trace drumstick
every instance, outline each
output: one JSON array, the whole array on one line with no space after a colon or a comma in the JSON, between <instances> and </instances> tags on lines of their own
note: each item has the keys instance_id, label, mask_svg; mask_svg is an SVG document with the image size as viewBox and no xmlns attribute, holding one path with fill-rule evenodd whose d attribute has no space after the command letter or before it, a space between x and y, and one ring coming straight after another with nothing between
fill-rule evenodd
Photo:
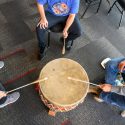
<instances>
[{"instance_id":1,"label":"drumstick","mask_svg":"<svg viewBox=\"0 0 125 125\"><path fill-rule=\"evenodd\" d=\"M94 83L89 82L82 80L70 77L68 77L68 79L79 82L82 82L90 84L96 86L100 87L101 86Z\"/></svg>"},{"instance_id":2,"label":"drumstick","mask_svg":"<svg viewBox=\"0 0 125 125\"><path fill-rule=\"evenodd\" d=\"M29 83L25 85L21 86L17 88L6 92L6 94L10 93L14 91L18 90L31 85L34 84L35 84L42 81L46 81L48 78L46 76L45 78L36 80L36 81Z\"/></svg>"},{"instance_id":3,"label":"drumstick","mask_svg":"<svg viewBox=\"0 0 125 125\"><path fill-rule=\"evenodd\" d=\"M62 54L65 54L65 37L64 39L64 44L62 50Z\"/></svg>"}]
</instances>

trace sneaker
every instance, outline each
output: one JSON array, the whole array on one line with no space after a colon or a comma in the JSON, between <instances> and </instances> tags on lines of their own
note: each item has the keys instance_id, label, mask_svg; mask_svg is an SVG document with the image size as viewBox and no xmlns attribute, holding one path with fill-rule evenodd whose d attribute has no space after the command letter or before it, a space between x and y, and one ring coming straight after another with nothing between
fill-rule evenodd
<instances>
[{"instance_id":1,"label":"sneaker","mask_svg":"<svg viewBox=\"0 0 125 125\"><path fill-rule=\"evenodd\" d=\"M0 108L2 108L8 105L17 101L20 96L20 93L18 92L14 92L14 93L7 95L7 97L6 101L2 104L1 103Z\"/></svg>"},{"instance_id":2,"label":"sneaker","mask_svg":"<svg viewBox=\"0 0 125 125\"><path fill-rule=\"evenodd\" d=\"M4 67L4 62L2 61L0 61L0 69Z\"/></svg>"},{"instance_id":3,"label":"sneaker","mask_svg":"<svg viewBox=\"0 0 125 125\"><path fill-rule=\"evenodd\" d=\"M96 101L102 103L100 102L104 102L105 101L100 98L96 96L94 98Z\"/></svg>"},{"instance_id":4,"label":"sneaker","mask_svg":"<svg viewBox=\"0 0 125 125\"><path fill-rule=\"evenodd\" d=\"M73 41L71 39L70 41L66 41L65 46L66 50L70 50L73 44ZM64 38L62 36L59 41L63 44L64 44Z\"/></svg>"},{"instance_id":5,"label":"sneaker","mask_svg":"<svg viewBox=\"0 0 125 125\"><path fill-rule=\"evenodd\" d=\"M125 117L125 109L121 114L122 117Z\"/></svg>"},{"instance_id":6,"label":"sneaker","mask_svg":"<svg viewBox=\"0 0 125 125\"><path fill-rule=\"evenodd\" d=\"M112 59L109 58L104 59L101 63L101 66L105 69L107 62L108 62Z\"/></svg>"},{"instance_id":7,"label":"sneaker","mask_svg":"<svg viewBox=\"0 0 125 125\"><path fill-rule=\"evenodd\" d=\"M39 53L38 58L41 62L42 61L46 55L47 49L47 47L45 48L43 53Z\"/></svg>"},{"instance_id":8,"label":"sneaker","mask_svg":"<svg viewBox=\"0 0 125 125\"><path fill-rule=\"evenodd\" d=\"M70 41L66 41L66 50L70 50L72 46L72 42L73 42L71 39Z\"/></svg>"}]
</instances>

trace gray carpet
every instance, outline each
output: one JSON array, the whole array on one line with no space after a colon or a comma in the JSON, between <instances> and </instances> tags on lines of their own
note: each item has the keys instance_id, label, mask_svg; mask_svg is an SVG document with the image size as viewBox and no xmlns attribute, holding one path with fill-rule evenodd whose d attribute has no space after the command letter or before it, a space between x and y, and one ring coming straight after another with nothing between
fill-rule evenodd
<instances>
[{"instance_id":1,"label":"gray carpet","mask_svg":"<svg viewBox=\"0 0 125 125\"><path fill-rule=\"evenodd\" d=\"M104 80L103 76L104 72L99 65L101 60L102 59L107 56L116 57L125 55L124 45L125 37L125 19L124 19L121 27L118 31L117 27L119 19L119 13L115 7L109 16L107 16L107 12L109 8L109 6L105 0L102 2L101 7L98 14L95 14L96 6L91 7L87 12L84 18L80 20L82 28L84 32L83 36L74 41L74 45L72 50L64 55L61 54L62 49L62 45L59 41L60 34L51 34L51 43L46 56L41 62L37 58L38 52L39 50L35 32L35 27L39 19L39 15L36 6L36 1L32 0L0 0L0 59L5 61L5 66L0 72L0 81L1 79L4 85L9 79L9 83L5 87L7 91L33 81L37 79L41 70L46 63L56 58L65 57L73 59L80 63L87 71L91 81L97 83ZM79 105L76 109L66 113L57 113L56 117L52 117L48 116L48 109L44 105L40 99L39 94L35 90L35 86L30 86L19 91L21 95L20 99L15 103L8 106L0 110L0 125L39 125L103 125L124 125L125 119L121 118L120 113L121 110L119 108L102 103L98 103L93 99L93 95L88 95L83 103ZM25 51L14 54L5 58L2 58L14 51L20 48L25 50ZM11 80L19 74L20 76L33 68L37 68L37 69L17 79ZM80 8L79 17L82 13L85 8L85 2L81 1ZM97 56L95 51L100 51ZM104 55L103 51L107 52ZM90 58L91 55L94 58ZM98 44L101 42L103 44ZM113 0L111 0L112 4ZM98 42L95 44L93 43ZM110 46L110 48L107 47ZM95 76L98 75L98 77Z\"/></svg>"}]
</instances>

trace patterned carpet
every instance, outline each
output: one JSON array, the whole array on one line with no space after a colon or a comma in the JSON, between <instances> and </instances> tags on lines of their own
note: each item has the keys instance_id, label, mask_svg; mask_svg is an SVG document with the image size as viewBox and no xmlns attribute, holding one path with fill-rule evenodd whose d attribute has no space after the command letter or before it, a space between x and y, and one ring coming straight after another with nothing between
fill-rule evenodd
<instances>
[{"instance_id":1,"label":"patterned carpet","mask_svg":"<svg viewBox=\"0 0 125 125\"><path fill-rule=\"evenodd\" d=\"M125 19L123 19L123 23L118 31L117 26L119 19L119 13L115 7L109 16L107 16L107 12L109 8L109 5L106 0L102 1L101 7L98 14L94 14L97 6L90 7L84 18L80 20L81 22L81 26L84 32L84 34L74 42L74 45L72 50L64 55L61 54L63 44L59 43L60 34L51 33L51 43L46 56L43 61L39 61L37 57L39 50L35 32L35 28L39 18L35 0L0 0L0 60L2 60L5 62L5 66L0 72L0 79L5 86L6 90L10 90L38 79L40 72L46 63L56 58L65 57L71 58L79 62L81 65L86 66L89 64L93 64L93 62L88 62L90 57L86 54L87 50L87 46L92 43L91 47L93 48L94 42L98 40L102 42L105 41L111 42L109 44L115 46L112 48L118 49L125 56L124 44L125 38ZM0 110L0 125L49 125L125 125L125 119L121 118L120 113L120 109L116 107L108 105L105 103L98 103L93 99L93 95L88 94L84 102L75 109L69 112L63 113L57 113L56 117L52 117L48 116L48 109L44 105L41 100L38 93L35 89L35 86L30 86L19 91L21 96L17 102L6 107ZM83 12L86 5L82 0L80 6L79 17ZM100 67L91 67L94 73L94 70ZM94 55L96 60L95 51L89 55ZM93 77L90 78L95 82ZM107 51L111 53L112 50ZM85 65L86 61L88 64ZM92 73L89 71L90 75ZM113 0L111 0L112 4ZM103 79L102 78L97 80Z\"/></svg>"}]
</instances>

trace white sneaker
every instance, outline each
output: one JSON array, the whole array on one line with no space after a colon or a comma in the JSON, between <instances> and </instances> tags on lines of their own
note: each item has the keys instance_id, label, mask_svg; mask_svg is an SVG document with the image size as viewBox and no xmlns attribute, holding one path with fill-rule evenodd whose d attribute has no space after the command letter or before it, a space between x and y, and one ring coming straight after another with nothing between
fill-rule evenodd
<instances>
[{"instance_id":1,"label":"white sneaker","mask_svg":"<svg viewBox=\"0 0 125 125\"><path fill-rule=\"evenodd\" d=\"M109 58L104 59L101 63L101 65L105 70L106 63L110 61L112 59Z\"/></svg>"},{"instance_id":2,"label":"white sneaker","mask_svg":"<svg viewBox=\"0 0 125 125\"><path fill-rule=\"evenodd\" d=\"M4 62L2 61L0 61L0 69L4 67Z\"/></svg>"},{"instance_id":3,"label":"white sneaker","mask_svg":"<svg viewBox=\"0 0 125 125\"><path fill-rule=\"evenodd\" d=\"M122 117L125 117L125 109L121 114Z\"/></svg>"},{"instance_id":4,"label":"white sneaker","mask_svg":"<svg viewBox=\"0 0 125 125\"><path fill-rule=\"evenodd\" d=\"M2 108L8 105L17 101L20 96L20 93L18 92L14 92L14 93L7 95L7 99L6 99L5 103L0 105L0 108Z\"/></svg>"}]
</instances>

